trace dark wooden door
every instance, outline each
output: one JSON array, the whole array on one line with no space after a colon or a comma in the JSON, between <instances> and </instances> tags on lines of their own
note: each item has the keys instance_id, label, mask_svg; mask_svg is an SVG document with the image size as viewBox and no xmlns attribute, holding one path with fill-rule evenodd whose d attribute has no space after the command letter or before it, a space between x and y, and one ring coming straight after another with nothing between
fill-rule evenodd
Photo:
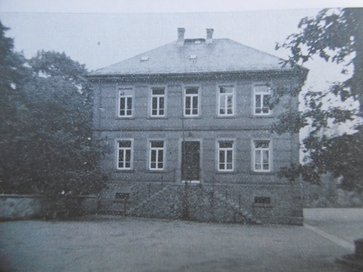
<instances>
[{"instance_id":1,"label":"dark wooden door","mask_svg":"<svg viewBox=\"0 0 363 272\"><path fill-rule=\"evenodd\" d=\"M200 142L194 141L186 141L182 143L182 180L187 181L195 180L199 180L200 166Z\"/></svg>"}]
</instances>

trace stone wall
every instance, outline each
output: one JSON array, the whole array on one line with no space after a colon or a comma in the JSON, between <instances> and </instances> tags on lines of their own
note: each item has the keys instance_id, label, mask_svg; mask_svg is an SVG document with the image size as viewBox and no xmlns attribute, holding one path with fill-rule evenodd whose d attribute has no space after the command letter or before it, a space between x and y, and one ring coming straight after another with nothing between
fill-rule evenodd
<instances>
[{"instance_id":1,"label":"stone wall","mask_svg":"<svg viewBox=\"0 0 363 272\"><path fill-rule=\"evenodd\" d=\"M44 208L46 205L44 198L39 196L27 195L0 195L0 220L23 219L40 217L44 215Z\"/></svg>"},{"instance_id":2,"label":"stone wall","mask_svg":"<svg viewBox=\"0 0 363 272\"><path fill-rule=\"evenodd\" d=\"M46 216L49 205L48 201L44 197L36 195L24 195L4 194L0 194L0 220L16 220L20 219L41 218ZM97 197L93 196L80 196L81 202L81 207L84 213L89 214L96 213L98 208L97 205Z\"/></svg>"}]
</instances>

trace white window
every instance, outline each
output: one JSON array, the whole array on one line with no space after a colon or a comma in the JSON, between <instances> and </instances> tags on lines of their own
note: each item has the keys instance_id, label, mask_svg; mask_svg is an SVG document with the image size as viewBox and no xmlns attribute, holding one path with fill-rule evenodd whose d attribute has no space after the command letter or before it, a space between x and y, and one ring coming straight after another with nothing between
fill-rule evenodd
<instances>
[{"instance_id":1,"label":"white window","mask_svg":"<svg viewBox=\"0 0 363 272\"><path fill-rule=\"evenodd\" d=\"M184 116L198 116L199 114L199 91L198 87L188 87L185 89L184 104Z\"/></svg>"},{"instance_id":2,"label":"white window","mask_svg":"<svg viewBox=\"0 0 363 272\"><path fill-rule=\"evenodd\" d=\"M151 116L156 117L164 117L165 115L165 88L163 87L156 87L151 89Z\"/></svg>"},{"instance_id":3,"label":"white window","mask_svg":"<svg viewBox=\"0 0 363 272\"><path fill-rule=\"evenodd\" d=\"M271 97L271 90L268 86L264 85L259 85L261 86L255 86L254 89L254 114L257 115L269 115L271 114L271 110L269 105L269 101Z\"/></svg>"},{"instance_id":4,"label":"white window","mask_svg":"<svg viewBox=\"0 0 363 272\"><path fill-rule=\"evenodd\" d=\"M233 155L234 149L234 142L232 141L226 141L222 140L224 141L218 141L218 170L221 171L233 171L234 167L234 153Z\"/></svg>"},{"instance_id":5,"label":"white window","mask_svg":"<svg viewBox=\"0 0 363 272\"><path fill-rule=\"evenodd\" d=\"M254 171L259 172L267 172L271 170L271 161L270 163L271 157L271 141L269 140L254 140L253 143L254 150L253 151L253 167Z\"/></svg>"},{"instance_id":6,"label":"white window","mask_svg":"<svg viewBox=\"0 0 363 272\"><path fill-rule=\"evenodd\" d=\"M223 116L230 116L234 114L234 91L233 86L219 86L218 95L218 115Z\"/></svg>"},{"instance_id":7,"label":"white window","mask_svg":"<svg viewBox=\"0 0 363 272\"><path fill-rule=\"evenodd\" d=\"M150 151L149 166L150 170L160 170L164 169L164 141L158 140L152 140L154 141L150 141Z\"/></svg>"},{"instance_id":8,"label":"white window","mask_svg":"<svg viewBox=\"0 0 363 272\"><path fill-rule=\"evenodd\" d=\"M119 89L119 117L132 117L133 113L133 96L132 89Z\"/></svg>"},{"instance_id":9,"label":"white window","mask_svg":"<svg viewBox=\"0 0 363 272\"><path fill-rule=\"evenodd\" d=\"M127 170L132 169L133 165L133 161L132 163L133 157L133 141L131 140L119 140L118 142L117 161L117 168L121 170Z\"/></svg>"}]
</instances>

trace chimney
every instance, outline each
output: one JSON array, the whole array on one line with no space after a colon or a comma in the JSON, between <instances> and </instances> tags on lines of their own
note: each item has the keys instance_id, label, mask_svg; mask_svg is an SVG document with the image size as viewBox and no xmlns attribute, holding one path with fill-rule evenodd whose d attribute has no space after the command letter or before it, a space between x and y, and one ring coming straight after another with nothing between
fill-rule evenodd
<instances>
[{"instance_id":1,"label":"chimney","mask_svg":"<svg viewBox=\"0 0 363 272\"><path fill-rule=\"evenodd\" d=\"M184 44L184 40L185 28L179 28L177 29L178 33L178 38L177 42L178 46L183 46Z\"/></svg>"},{"instance_id":2,"label":"chimney","mask_svg":"<svg viewBox=\"0 0 363 272\"><path fill-rule=\"evenodd\" d=\"M207 36L206 38L206 42L207 44L211 44L213 41L213 35L214 29L210 28L207 28L206 31Z\"/></svg>"}]
</instances>

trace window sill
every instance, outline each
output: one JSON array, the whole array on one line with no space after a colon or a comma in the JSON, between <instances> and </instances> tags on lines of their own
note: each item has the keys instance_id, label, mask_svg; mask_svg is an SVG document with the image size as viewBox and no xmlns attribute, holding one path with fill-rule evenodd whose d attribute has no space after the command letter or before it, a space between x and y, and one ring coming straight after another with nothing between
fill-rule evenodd
<instances>
[{"instance_id":1,"label":"window sill","mask_svg":"<svg viewBox=\"0 0 363 272\"><path fill-rule=\"evenodd\" d=\"M160 169L151 170L149 169L145 171L148 173L167 173L167 171L163 169L158 170Z\"/></svg>"},{"instance_id":2,"label":"window sill","mask_svg":"<svg viewBox=\"0 0 363 272\"><path fill-rule=\"evenodd\" d=\"M128 117L117 116L115 119L118 120L133 120L136 118L134 116Z\"/></svg>"},{"instance_id":3,"label":"window sill","mask_svg":"<svg viewBox=\"0 0 363 272\"><path fill-rule=\"evenodd\" d=\"M215 118L218 119L224 119L233 118L237 118L237 115L216 115Z\"/></svg>"},{"instance_id":4,"label":"window sill","mask_svg":"<svg viewBox=\"0 0 363 272\"><path fill-rule=\"evenodd\" d=\"M230 171L224 171L216 170L216 174L236 174L238 173L234 170Z\"/></svg>"},{"instance_id":5,"label":"window sill","mask_svg":"<svg viewBox=\"0 0 363 272\"><path fill-rule=\"evenodd\" d=\"M273 205L271 204L262 204L254 203L253 206L255 208L273 208Z\"/></svg>"},{"instance_id":6,"label":"window sill","mask_svg":"<svg viewBox=\"0 0 363 272\"><path fill-rule=\"evenodd\" d=\"M268 115L256 115L252 114L251 113L250 118L265 119L269 119L274 118L276 117L272 114Z\"/></svg>"},{"instance_id":7,"label":"window sill","mask_svg":"<svg viewBox=\"0 0 363 272\"><path fill-rule=\"evenodd\" d=\"M201 119L203 118L199 115L197 116L183 116L183 119Z\"/></svg>"},{"instance_id":8,"label":"window sill","mask_svg":"<svg viewBox=\"0 0 363 272\"><path fill-rule=\"evenodd\" d=\"M134 173L135 171L135 169L116 169L115 171L118 173Z\"/></svg>"},{"instance_id":9,"label":"window sill","mask_svg":"<svg viewBox=\"0 0 363 272\"><path fill-rule=\"evenodd\" d=\"M166 116L149 116L145 119L152 120L164 120L169 118Z\"/></svg>"},{"instance_id":10,"label":"window sill","mask_svg":"<svg viewBox=\"0 0 363 272\"><path fill-rule=\"evenodd\" d=\"M250 173L252 175L273 175L276 174L272 171L264 172L260 172L251 170Z\"/></svg>"}]
</instances>

